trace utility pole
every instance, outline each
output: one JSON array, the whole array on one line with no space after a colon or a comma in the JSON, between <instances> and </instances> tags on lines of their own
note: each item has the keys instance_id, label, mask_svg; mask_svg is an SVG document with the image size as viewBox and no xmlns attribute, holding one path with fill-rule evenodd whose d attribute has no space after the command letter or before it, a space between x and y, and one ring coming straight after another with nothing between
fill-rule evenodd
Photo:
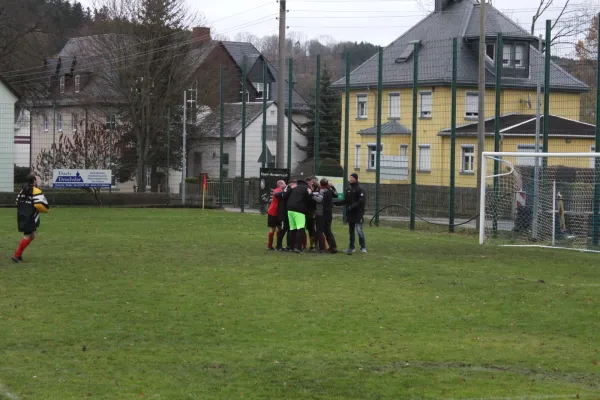
<instances>
[{"instance_id":1,"label":"utility pole","mask_svg":"<svg viewBox=\"0 0 600 400\"><path fill-rule=\"evenodd\" d=\"M482 154L484 150L485 142L485 65L486 43L485 25L486 19L485 5L487 0L480 0L480 24L479 47L479 62L478 99L478 124L477 157L477 193L481 193ZM477 205L479 211L481 202L484 201L479 194ZM479 227L480 219L485 217L485 215L479 215L477 219L477 227ZM495 60L495 62L501 62L501 60Z\"/></svg>"},{"instance_id":2,"label":"utility pole","mask_svg":"<svg viewBox=\"0 0 600 400\"><path fill-rule=\"evenodd\" d=\"M277 133L276 156L276 166L279 168L286 168L285 155L285 139L286 135L284 119L285 119L285 71L286 49L286 0L280 0L279 29L279 42L278 65L277 88ZM290 114L287 118L291 118Z\"/></svg>"},{"instance_id":3,"label":"utility pole","mask_svg":"<svg viewBox=\"0 0 600 400\"><path fill-rule=\"evenodd\" d=\"M181 199L182 205L185 205L185 191L186 167L187 162L186 151L186 138L187 134L186 130L187 118L187 90L188 89L184 90L183 115L183 141L182 167L181 190Z\"/></svg>"}]
</instances>

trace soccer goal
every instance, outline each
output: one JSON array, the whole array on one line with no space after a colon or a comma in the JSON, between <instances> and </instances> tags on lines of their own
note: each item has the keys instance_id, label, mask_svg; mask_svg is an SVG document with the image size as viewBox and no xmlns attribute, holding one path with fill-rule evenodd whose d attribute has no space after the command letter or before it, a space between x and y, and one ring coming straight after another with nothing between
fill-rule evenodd
<instances>
[{"instance_id":1,"label":"soccer goal","mask_svg":"<svg viewBox=\"0 0 600 400\"><path fill-rule=\"evenodd\" d=\"M585 251L600 252L598 245L598 234L600 226L598 215L598 206L600 198L600 153L487 152L482 155L480 219L479 231L480 237L480 244L491 243L507 246L551 247Z\"/></svg>"}]
</instances>

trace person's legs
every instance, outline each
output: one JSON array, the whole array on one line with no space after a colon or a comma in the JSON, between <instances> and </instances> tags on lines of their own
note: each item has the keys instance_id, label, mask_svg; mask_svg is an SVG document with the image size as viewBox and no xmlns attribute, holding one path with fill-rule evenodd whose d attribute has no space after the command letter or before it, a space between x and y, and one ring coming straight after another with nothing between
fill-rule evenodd
<instances>
[{"instance_id":1,"label":"person's legs","mask_svg":"<svg viewBox=\"0 0 600 400\"><path fill-rule=\"evenodd\" d=\"M306 238L305 237L305 229L306 219L304 214L300 213L294 213L294 224L297 230L296 232L297 236L295 242L296 246L295 247L295 252L302 252L302 244L305 243Z\"/></svg>"},{"instance_id":2,"label":"person's legs","mask_svg":"<svg viewBox=\"0 0 600 400\"><path fill-rule=\"evenodd\" d=\"M278 250L282 250L284 236L289 232L289 223L285 220L280 223L280 227L278 231L276 249Z\"/></svg>"},{"instance_id":3,"label":"person's legs","mask_svg":"<svg viewBox=\"0 0 600 400\"><path fill-rule=\"evenodd\" d=\"M13 262L21 262L22 260L22 255L25 250L31 243L35 238L36 236L36 232L34 231L32 232L26 232L21 240L19 245L12 258Z\"/></svg>"},{"instance_id":4,"label":"person's legs","mask_svg":"<svg viewBox=\"0 0 600 400\"><path fill-rule=\"evenodd\" d=\"M317 248L319 252L323 252L325 247L324 240L324 234L325 224L324 217L322 216L317 216L316 219L316 234Z\"/></svg>"},{"instance_id":5,"label":"person's legs","mask_svg":"<svg viewBox=\"0 0 600 400\"><path fill-rule=\"evenodd\" d=\"M290 234L288 238L288 246L292 249L294 248L298 239L297 236L297 228L295 220L295 215L296 213L292 211L288 211L288 216L289 228Z\"/></svg>"},{"instance_id":6,"label":"person's legs","mask_svg":"<svg viewBox=\"0 0 600 400\"><path fill-rule=\"evenodd\" d=\"M326 217L325 222L324 233L330 248L331 252L337 251L337 246L335 238L332 231L332 218Z\"/></svg>"},{"instance_id":7,"label":"person's legs","mask_svg":"<svg viewBox=\"0 0 600 400\"><path fill-rule=\"evenodd\" d=\"M356 224L354 223L348 223L349 231L349 250L354 250L355 248L355 230Z\"/></svg>"},{"instance_id":8,"label":"person's legs","mask_svg":"<svg viewBox=\"0 0 600 400\"><path fill-rule=\"evenodd\" d=\"M356 228L358 235L359 239L359 243L363 252L366 252L366 243L363 229L362 220L361 222L356 224Z\"/></svg>"}]
</instances>

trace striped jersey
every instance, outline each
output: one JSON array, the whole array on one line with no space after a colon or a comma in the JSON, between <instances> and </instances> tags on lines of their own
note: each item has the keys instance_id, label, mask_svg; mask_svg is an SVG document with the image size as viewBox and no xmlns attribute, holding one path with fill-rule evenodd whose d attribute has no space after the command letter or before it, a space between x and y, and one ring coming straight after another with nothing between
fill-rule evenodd
<instances>
[{"instance_id":1,"label":"striped jersey","mask_svg":"<svg viewBox=\"0 0 600 400\"><path fill-rule=\"evenodd\" d=\"M31 184L26 184L18 195L16 200L17 210L18 229L20 232L29 233L35 231L40 225L40 213L47 213L49 210L49 205L44 195L40 189Z\"/></svg>"}]
</instances>

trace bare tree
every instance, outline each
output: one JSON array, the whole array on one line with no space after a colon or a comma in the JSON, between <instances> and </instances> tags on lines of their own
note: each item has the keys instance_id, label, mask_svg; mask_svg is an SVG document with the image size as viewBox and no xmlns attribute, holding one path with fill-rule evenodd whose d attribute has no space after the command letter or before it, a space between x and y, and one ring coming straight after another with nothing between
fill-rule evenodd
<instances>
[{"instance_id":1,"label":"bare tree","mask_svg":"<svg viewBox=\"0 0 600 400\"><path fill-rule=\"evenodd\" d=\"M572 44L574 37L584 32L586 28L585 24L590 18L588 14L589 10L580 4L571 7L571 0L565 0L565 2L556 18L554 18L551 27L552 36L551 37L551 45L562 43ZM539 4L532 18L531 29L531 34L535 36L536 22L547 12L550 7L554 5L554 0L539 0Z\"/></svg>"}]
</instances>

